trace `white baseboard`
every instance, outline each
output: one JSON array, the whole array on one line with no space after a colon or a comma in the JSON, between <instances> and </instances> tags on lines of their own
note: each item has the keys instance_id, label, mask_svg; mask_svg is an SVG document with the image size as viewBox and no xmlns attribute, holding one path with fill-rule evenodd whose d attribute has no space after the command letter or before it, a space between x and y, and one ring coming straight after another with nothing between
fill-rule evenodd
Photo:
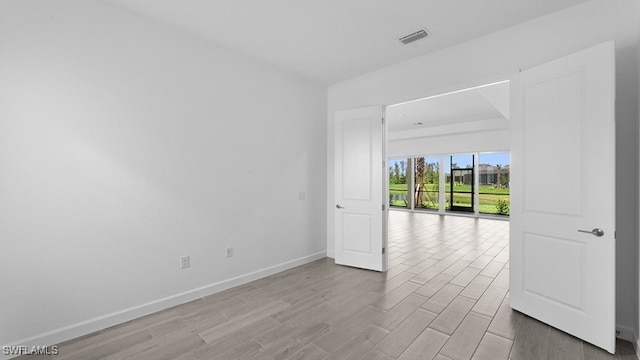
<instances>
[{"instance_id":1,"label":"white baseboard","mask_svg":"<svg viewBox=\"0 0 640 360\"><path fill-rule=\"evenodd\" d=\"M626 326L617 325L616 328L617 334L616 338L630 342L633 346L635 350L637 358L640 360L640 339L637 333L632 329Z\"/></svg>"},{"instance_id":2,"label":"white baseboard","mask_svg":"<svg viewBox=\"0 0 640 360\"><path fill-rule=\"evenodd\" d=\"M628 341L629 342L633 344L635 343L636 339L634 336L635 335L633 329L629 328L625 326L617 325L616 328L616 333L617 331L616 337L622 340Z\"/></svg>"},{"instance_id":3,"label":"white baseboard","mask_svg":"<svg viewBox=\"0 0 640 360\"><path fill-rule=\"evenodd\" d=\"M191 301L271 275L302 265L327 257L326 250L317 253L282 263L246 274L190 290L140 305L57 329L28 338L15 341L11 344L0 344L0 346L26 346L28 350L35 346L50 346L122 323ZM4 355L4 351L0 351L0 359L9 359L15 356Z\"/></svg>"}]
</instances>

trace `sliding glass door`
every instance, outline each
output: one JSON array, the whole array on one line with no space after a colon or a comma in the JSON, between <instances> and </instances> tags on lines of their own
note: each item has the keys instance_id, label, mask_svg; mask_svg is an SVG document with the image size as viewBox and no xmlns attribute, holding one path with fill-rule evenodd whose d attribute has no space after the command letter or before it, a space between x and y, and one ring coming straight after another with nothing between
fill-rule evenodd
<instances>
[{"instance_id":1,"label":"sliding glass door","mask_svg":"<svg viewBox=\"0 0 640 360\"><path fill-rule=\"evenodd\" d=\"M510 154L507 152L499 153L479 153L479 212L486 214L509 215L510 211Z\"/></svg>"},{"instance_id":2,"label":"sliding glass door","mask_svg":"<svg viewBox=\"0 0 640 360\"><path fill-rule=\"evenodd\" d=\"M446 209L450 211L467 212L474 213L474 164L475 156L472 154L466 154L462 155L455 155L449 156L448 168L449 170L447 178L447 205Z\"/></svg>"}]
</instances>

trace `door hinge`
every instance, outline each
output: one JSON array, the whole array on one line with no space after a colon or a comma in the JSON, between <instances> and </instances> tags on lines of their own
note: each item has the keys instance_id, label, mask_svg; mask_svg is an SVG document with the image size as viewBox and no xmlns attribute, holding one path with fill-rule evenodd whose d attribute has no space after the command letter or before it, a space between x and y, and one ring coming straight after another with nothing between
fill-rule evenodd
<instances>
[{"instance_id":1,"label":"door hinge","mask_svg":"<svg viewBox=\"0 0 640 360\"><path fill-rule=\"evenodd\" d=\"M385 254L385 249L383 246L382 250L382 254Z\"/></svg>"},{"instance_id":2,"label":"door hinge","mask_svg":"<svg viewBox=\"0 0 640 360\"><path fill-rule=\"evenodd\" d=\"M386 206L384 205L386 204L382 204L382 211L385 211Z\"/></svg>"},{"instance_id":3,"label":"door hinge","mask_svg":"<svg viewBox=\"0 0 640 360\"><path fill-rule=\"evenodd\" d=\"M384 117L381 118L382 124L384 124Z\"/></svg>"}]
</instances>

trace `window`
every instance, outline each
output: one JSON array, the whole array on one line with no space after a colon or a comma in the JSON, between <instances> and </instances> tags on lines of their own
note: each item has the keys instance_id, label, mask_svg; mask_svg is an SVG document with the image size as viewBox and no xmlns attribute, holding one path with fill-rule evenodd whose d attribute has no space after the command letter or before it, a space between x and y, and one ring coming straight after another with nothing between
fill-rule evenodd
<instances>
[{"instance_id":1,"label":"window","mask_svg":"<svg viewBox=\"0 0 640 360\"><path fill-rule=\"evenodd\" d=\"M474 212L474 164L475 156L472 154L466 154L464 155L454 155L450 156L446 165L446 171L445 175L446 181L445 187L447 202L446 209L451 211Z\"/></svg>"},{"instance_id":2,"label":"window","mask_svg":"<svg viewBox=\"0 0 640 360\"><path fill-rule=\"evenodd\" d=\"M419 210L462 212L508 216L510 204L509 182L510 168L510 154L506 152L483 153L434 156L423 156L412 158L389 158L389 203L391 207Z\"/></svg>"},{"instance_id":3,"label":"window","mask_svg":"<svg viewBox=\"0 0 640 360\"><path fill-rule=\"evenodd\" d=\"M439 210L439 157L435 156L431 156L429 157L418 157L414 159L415 165L414 198L415 209L422 209Z\"/></svg>"},{"instance_id":4,"label":"window","mask_svg":"<svg viewBox=\"0 0 640 360\"><path fill-rule=\"evenodd\" d=\"M483 153L479 154L479 164L478 168L479 176L479 212L487 214L509 215L510 199L509 185L510 179L510 158L509 153L504 152L502 153Z\"/></svg>"},{"instance_id":5,"label":"window","mask_svg":"<svg viewBox=\"0 0 640 360\"><path fill-rule=\"evenodd\" d=\"M409 162L407 158L393 158L389 160L389 205L393 207L401 207L408 208L409 204L407 176L407 167Z\"/></svg>"}]
</instances>

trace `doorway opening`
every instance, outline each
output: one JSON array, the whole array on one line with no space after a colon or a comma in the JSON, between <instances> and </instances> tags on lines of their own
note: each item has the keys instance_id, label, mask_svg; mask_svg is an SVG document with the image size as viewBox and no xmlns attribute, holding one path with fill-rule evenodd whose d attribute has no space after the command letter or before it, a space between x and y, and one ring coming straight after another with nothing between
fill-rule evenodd
<instances>
[{"instance_id":1,"label":"doorway opening","mask_svg":"<svg viewBox=\"0 0 640 360\"><path fill-rule=\"evenodd\" d=\"M387 130L386 150L388 157L388 187L389 207L396 210L429 211L441 214L509 217L509 148L510 144L509 129L509 81L503 81L389 106L386 108Z\"/></svg>"}]
</instances>

